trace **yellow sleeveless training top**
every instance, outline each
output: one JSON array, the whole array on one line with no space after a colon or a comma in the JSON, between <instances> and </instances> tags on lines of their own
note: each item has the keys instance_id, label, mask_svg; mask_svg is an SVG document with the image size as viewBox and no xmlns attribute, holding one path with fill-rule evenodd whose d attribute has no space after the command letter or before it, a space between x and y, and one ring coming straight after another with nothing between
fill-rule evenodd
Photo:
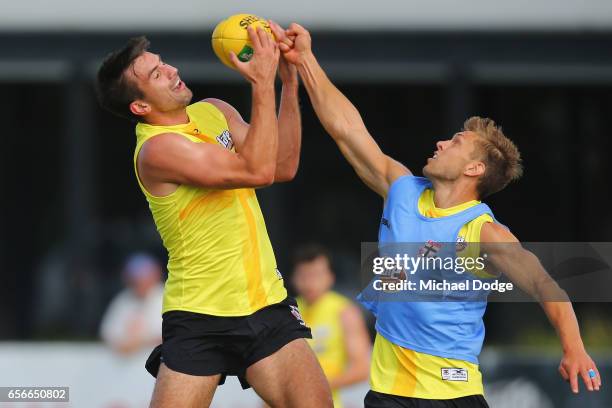
<instances>
[{"instance_id":1,"label":"yellow sleeveless training top","mask_svg":"<svg viewBox=\"0 0 612 408\"><path fill-rule=\"evenodd\" d=\"M471 395L484 395L482 377L478 365L465 361L440 357L414 351L391 343L378 333L375 338L370 375L370 384L373 391L406 397L429 399L451 399ZM435 218L447 216L457 213L480 203L476 200L470 201L451 208L442 209L435 207L433 190L427 188L419 198L418 205L419 212L424 216ZM495 222L489 214L484 214L464 225L460 230L457 240L468 242L480 242L480 232L483 225L488 222ZM442 371L446 368L466 369L468 381L455 381L442 379ZM477 250L477 246L470 246L464 251L472 251ZM457 252L461 256L479 256L472 254L464 254ZM483 276L490 277L485 271L481 271Z\"/></svg>"},{"instance_id":2,"label":"yellow sleeveless training top","mask_svg":"<svg viewBox=\"0 0 612 408\"><path fill-rule=\"evenodd\" d=\"M312 329L312 339L306 339L316 355L325 375L329 379L336 377L343 373L348 361L345 344L344 331L342 327L340 315L350 304L350 300L334 291L329 291L313 304L309 306L301 297L297 298L298 307L305 323ZM341 408L342 406L337 390L332 390L335 408Z\"/></svg>"},{"instance_id":3,"label":"yellow sleeveless training top","mask_svg":"<svg viewBox=\"0 0 612 408\"><path fill-rule=\"evenodd\" d=\"M147 200L158 231L168 252L168 278L165 285L162 313L172 310L180 310L219 316L242 316L249 315L268 305L280 302L287 296L282 277L278 271L274 254L254 189L250 188L220 190L181 185L170 195L160 197L151 195L143 186L138 176L137 159L143 144L154 136L165 133L179 134L195 143L216 143L234 152L231 136L224 114L210 103L199 102L186 107L190 123L168 126L158 126L140 123L136 127L137 142L134 155L134 165L138 182Z\"/></svg>"}]
</instances>

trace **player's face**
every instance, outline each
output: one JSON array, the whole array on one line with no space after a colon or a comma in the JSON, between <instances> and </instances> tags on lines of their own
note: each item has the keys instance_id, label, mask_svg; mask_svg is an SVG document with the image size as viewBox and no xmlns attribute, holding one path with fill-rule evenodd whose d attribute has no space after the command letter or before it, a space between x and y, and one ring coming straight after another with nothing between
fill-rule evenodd
<instances>
[{"instance_id":1,"label":"player's face","mask_svg":"<svg viewBox=\"0 0 612 408\"><path fill-rule=\"evenodd\" d=\"M132 290L135 295L140 298L145 298L148 294L152 288L153 288L160 282L161 276L160 271L156 269L153 269L148 271L141 276L136 277L128 279L128 284Z\"/></svg>"},{"instance_id":2,"label":"player's face","mask_svg":"<svg viewBox=\"0 0 612 408\"><path fill-rule=\"evenodd\" d=\"M137 58L126 73L129 79L135 82L144 95L142 102L146 107L144 111L147 114L152 111L157 112L165 112L174 111L186 107L190 102L193 95L191 91L180 78L178 69L168 64L164 63L159 55L149 52L145 52Z\"/></svg>"},{"instance_id":3,"label":"player's face","mask_svg":"<svg viewBox=\"0 0 612 408\"><path fill-rule=\"evenodd\" d=\"M308 303L313 302L331 288L334 281L334 277L327 258L322 255L309 262L304 262L296 266L294 273L292 282L299 296L302 296Z\"/></svg>"},{"instance_id":4,"label":"player's face","mask_svg":"<svg viewBox=\"0 0 612 408\"><path fill-rule=\"evenodd\" d=\"M432 157L427 159L427 164L423 167L423 172L425 176L431 179L449 180L450 181L455 180L465 174L467 168L475 161L474 154L476 146L474 141L479 137L476 133L469 131L457 132L450 140L437 141L436 146L437 148Z\"/></svg>"}]
</instances>

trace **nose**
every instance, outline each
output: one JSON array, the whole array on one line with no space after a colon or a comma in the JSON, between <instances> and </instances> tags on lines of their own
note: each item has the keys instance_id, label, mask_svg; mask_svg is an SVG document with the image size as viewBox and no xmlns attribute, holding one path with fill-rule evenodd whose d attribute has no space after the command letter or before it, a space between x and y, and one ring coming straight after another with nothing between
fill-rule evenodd
<instances>
[{"instance_id":1,"label":"nose","mask_svg":"<svg viewBox=\"0 0 612 408\"><path fill-rule=\"evenodd\" d=\"M444 141L438 141L436 144L437 149L441 151L442 150L444 149L444 145L445 145Z\"/></svg>"},{"instance_id":2,"label":"nose","mask_svg":"<svg viewBox=\"0 0 612 408\"><path fill-rule=\"evenodd\" d=\"M172 77L178 75L178 69L168 64L165 65L165 66L169 76Z\"/></svg>"}]
</instances>

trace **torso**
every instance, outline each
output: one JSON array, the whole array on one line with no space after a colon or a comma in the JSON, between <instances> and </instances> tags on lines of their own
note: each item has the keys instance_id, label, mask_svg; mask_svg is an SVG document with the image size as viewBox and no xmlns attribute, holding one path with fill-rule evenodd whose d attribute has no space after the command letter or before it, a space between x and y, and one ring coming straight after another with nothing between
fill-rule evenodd
<instances>
[{"instance_id":1,"label":"torso","mask_svg":"<svg viewBox=\"0 0 612 408\"><path fill-rule=\"evenodd\" d=\"M373 354L370 380L373 391L408 397L430 399L444 399L457 398L468 395L483 394L482 379L478 364L461 359L445 357L415 350L398 345L377 333ZM479 205L479 201L470 201L454 207L444 209L436 208L434 201L434 191L430 188L424 188L418 198L417 207L419 215L432 219L443 217L448 217ZM460 227L456 236L456 242L479 242L482 226L495 221L491 215L484 213L472 219ZM467 256L458 249L457 256ZM411 326L407 325L405 330L409 330ZM473 250L470 245L466 250Z\"/></svg>"},{"instance_id":2,"label":"torso","mask_svg":"<svg viewBox=\"0 0 612 408\"><path fill-rule=\"evenodd\" d=\"M168 269L169 275L165 285L163 311L178 310L221 316L242 316L251 314L265 306L282 301L287 296L283 281L277 269L274 255L254 189L249 188L218 190L180 184L167 194L160 196L148 190L141 179L136 177L147 200L158 230L169 255ZM138 177L138 157L143 144L157 135L171 133L185 138L194 143L215 143L231 149L229 129L223 114L213 104L200 102L187 107L190 123L170 126L156 126L141 124L137 125L137 144L134 156L135 169Z\"/></svg>"}]
</instances>

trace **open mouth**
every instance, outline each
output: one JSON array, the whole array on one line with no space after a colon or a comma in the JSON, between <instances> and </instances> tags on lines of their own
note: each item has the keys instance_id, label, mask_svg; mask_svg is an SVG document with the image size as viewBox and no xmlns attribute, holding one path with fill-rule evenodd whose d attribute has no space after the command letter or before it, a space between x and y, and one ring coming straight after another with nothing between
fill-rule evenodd
<instances>
[{"instance_id":1,"label":"open mouth","mask_svg":"<svg viewBox=\"0 0 612 408\"><path fill-rule=\"evenodd\" d=\"M185 88L185 86L184 82L180 80L180 78L179 77L174 85L173 90L177 91Z\"/></svg>"}]
</instances>

